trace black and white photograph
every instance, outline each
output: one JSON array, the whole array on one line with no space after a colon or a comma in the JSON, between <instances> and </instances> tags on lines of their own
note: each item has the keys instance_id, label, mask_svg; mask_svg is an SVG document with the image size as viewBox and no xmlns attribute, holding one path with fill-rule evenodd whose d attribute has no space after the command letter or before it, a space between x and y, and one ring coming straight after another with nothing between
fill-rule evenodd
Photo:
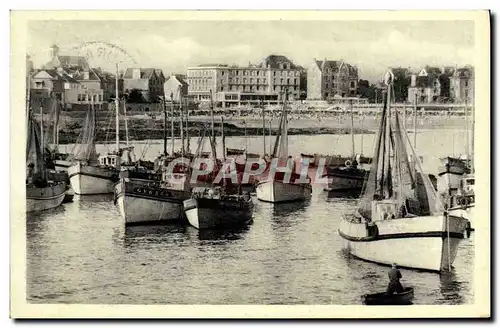
<instances>
[{"instance_id":1,"label":"black and white photograph","mask_svg":"<svg viewBox=\"0 0 500 328\"><path fill-rule=\"evenodd\" d=\"M11 207L11 317L41 317L291 317L490 317L490 13L486 11L350 11L289 12L271 11L139 12L101 11L12 11L11 89Z\"/></svg>"}]
</instances>

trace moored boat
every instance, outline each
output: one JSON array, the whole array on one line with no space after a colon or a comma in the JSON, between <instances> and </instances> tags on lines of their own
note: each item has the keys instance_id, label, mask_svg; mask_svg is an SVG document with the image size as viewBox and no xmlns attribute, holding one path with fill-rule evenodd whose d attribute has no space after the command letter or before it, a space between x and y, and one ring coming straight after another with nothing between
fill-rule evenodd
<instances>
[{"instance_id":1,"label":"moored boat","mask_svg":"<svg viewBox=\"0 0 500 328\"><path fill-rule=\"evenodd\" d=\"M363 295L362 300L365 305L410 305L414 297L414 289L410 287L406 287L403 292L389 295L385 292L376 293L372 294L367 294Z\"/></svg>"},{"instance_id":2,"label":"moored boat","mask_svg":"<svg viewBox=\"0 0 500 328\"><path fill-rule=\"evenodd\" d=\"M256 183L256 194L258 199L265 202L278 203L287 202L302 201L308 199L312 193L312 188L309 177L303 177L295 172L295 162L291 163L288 153L288 122L286 104L286 94L284 103L283 101L282 115L280 119L279 129L274 146L271 162L267 162L267 166L264 172L258 179ZM279 170L282 172L273 172L272 165L273 160L284 164L284 167ZM289 177L285 174L283 170L290 171Z\"/></svg>"},{"instance_id":3,"label":"moored boat","mask_svg":"<svg viewBox=\"0 0 500 328\"><path fill-rule=\"evenodd\" d=\"M413 158L417 158L411 143L406 143L408 136L397 114L393 114L390 109L393 75L391 71L385 76L388 88L376 141L373 161L368 179L356 211L351 214L343 215L338 231L344 242L344 247L353 255L361 259L381 264L390 264L396 262L399 266L432 271L450 271L455 258L459 243L464 237L468 224L468 220L445 211L442 203L428 176L424 174L419 160L410 161L407 153L412 153Z\"/></svg>"},{"instance_id":4,"label":"moored boat","mask_svg":"<svg viewBox=\"0 0 500 328\"><path fill-rule=\"evenodd\" d=\"M191 198L184 201L184 210L189 223L194 227L198 229L210 229L240 226L249 223L252 219L254 205L249 194L236 194L232 193L226 194L223 187L194 187Z\"/></svg>"}]
</instances>

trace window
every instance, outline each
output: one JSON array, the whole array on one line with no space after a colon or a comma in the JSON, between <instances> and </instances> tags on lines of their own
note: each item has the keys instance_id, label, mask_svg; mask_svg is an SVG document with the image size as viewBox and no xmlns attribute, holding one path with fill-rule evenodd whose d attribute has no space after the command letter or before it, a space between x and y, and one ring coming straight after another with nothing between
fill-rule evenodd
<instances>
[{"instance_id":1,"label":"window","mask_svg":"<svg viewBox=\"0 0 500 328\"><path fill-rule=\"evenodd\" d=\"M250 84L254 83L253 82L253 78L250 78Z\"/></svg>"},{"instance_id":2,"label":"window","mask_svg":"<svg viewBox=\"0 0 500 328\"><path fill-rule=\"evenodd\" d=\"M325 88L329 89L327 88L329 88L329 84L327 82L325 85Z\"/></svg>"},{"instance_id":3,"label":"window","mask_svg":"<svg viewBox=\"0 0 500 328\"><path fill-rule=\"evenodd\" d=\"M263 79L263 83L266 84L266 79Z\"/></svg>"},{"instance_id":4,"label":"window","mask_svg":"<svg viewBox=\"0 0 500 328\"><path fill-rule=\"evenodd\" d=\"M290 83L290 79L287 79L287 85L291 84Z\"/></svg>"},{"instance_id":5,"label":"window","mask_svg":"<svg viewBox=\"0 0 500 328\"><path fill-rule=\"evenodd\" d=\"M260 84L260 80L261 79L257 78L257 84Z\"/></svg>"},{"instance_id":6,"label":"window","mask_svg":"<svg viewBox=\"0 0 500 328\"><path fill-rule=\"evenodd\" d=\"M468 81L465 81L465 87L468 87Z\"/></svg>"},{"instance_id":7,"label":"window","mask_svg":"<svg viewBox=\"0 0 500 328\"><path fill-rule=\"evenodd\" d=\"M236 79L236 84L240 83L239 82L239 79L237 77Z\"/></svg>"},{"instance_id":8,"label":"window","mask_svg":"<svg viewBox=\"0 0 500 328\"><path fill-rule=\"evenodd\" d=\"M298 79L294 79L294 84L297 84L295 85L299 84L299 80Z\"/></svg>"},{"instance_id":9,"label":"window","mask_svg":"<svg viewBox=\"0 0 500 328\"><path fill-rule=\"evenodd\" d=\"M284 83L284 79L282 77L280 80L280 84L283 84Z\"/></svg>"},{"instance_id":10,"label":"window","mask_svg":"<svg viewBox=\"0 0 500 328\"><path fill-rule=\"evenodd\" d=\"M229 78L228 81L228 83L232 83L232 78Z\"/></svg>"},{"instance_id":11,"label":"window","mask_svg":"<svg viewBox=\"0 0 500 328\"><path fill-rule=\"evenodd\" d=\"M273 76L276 76L276 71L274 71L273 74Z\"/></svg>"},{"instance_id":12,"label":"window","mask_svg":"<svg viewBox=\"0 0 500 328\"><path fill-rule=\"evenodd\" d=\"M283 67L285 69L287 69L287 64L284 64Z\"/></svg>"},{"instance_id":13,"label":"window","mask_svg":"<svg viewBox=\"0 0 500 328\"><path fill-rule=\"evenodd\" d=\"M246 78L243 78L243 84L246 84Z\"/></svg>"},{"instance_id":14,"label":"window","mask_svg":"<svg viewBox=\"0 0 500 328\"><path fill-rule=\"evenodd\" d=\"M224 71L222 71L221 73L222 77L224 75Z\"/></svg>"},{"instance_id":15,"label":"window","mask_svg":"<svg viewBox=\"0 0 500 328\"><path fill-rule=\"evenodd\" d=\"M256 75L259 76L259 71L258 72L257 70Z\"/></svg>"},{"instance_id":16,"label":"window","mask_svg":"<svg viewBox=\"0 0 500 328\"><path fill-rule=\"evenodd\" d=\"M350 86L351 88L355 88L355 82L353 81L351 81Z\"/></svg>"},{"instance_id":17,"label":"window","mask_svg":"<svg viewBox=\"0 0 500 328\"><path fill-rule=\"evenodd\" d=\"M224 87L222 85L220 88L220 91L224 91Z\"/></svg>"}]
</instances>

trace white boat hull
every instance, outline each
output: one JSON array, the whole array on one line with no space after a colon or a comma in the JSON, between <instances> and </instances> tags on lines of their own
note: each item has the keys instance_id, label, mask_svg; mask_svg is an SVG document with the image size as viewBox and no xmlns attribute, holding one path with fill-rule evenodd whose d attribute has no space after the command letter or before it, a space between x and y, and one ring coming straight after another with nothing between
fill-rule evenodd
<instances>
[{"instance_id":1,"label":"white boat hull","mask_svg":"<svg viewBox=\"0 0 500 328\"><path fill-rule=\"evenodd\" d=\"M117 177L116 169L105 167L91 166L83 165L79 162L78 162L67 169L71 185L72 188L75 194L82 195L105 194L113 193Z\"/></svg>"},{"instance_id":2,"label":"white boat hull","mask_svg":"<svg viewBox=\"0 0 500 328\"><path fill-rule=\"evenodd\" d=\"M62 183L57 185L43 188L27 187L26 202L26 212L38 212L57 207L62 204L65 196L66 190L66 183Z\"/></svg>"},{"instance_id":3,"label":"white boat hull","mask_svg":"<svg viewBox=\"0 0 500 328\"><path fill-rule=\"evenodd\" d=\"M172 197L167 198L156 195L149 195L149 188L146 192L147 184L132 182L126 182L122 179L115 187L116 202L119 208L121 215L124 219L126 225L130 225L146 223L157 223L163 221L173 221L181 219L184 213L183 208L182 201L190 197L187 191L184 196L182 191L164 190L163 191L172 193ZM139 188L144 191L135 191ZM124 192L125 188L128 191ZM140 188L142 184L144 187Z\"/></svg>"},{"instance_id":4,"label":"white boat hull","mask_svg":"<svg viewBox=\"0 0 500 328\"><path fill-rule=\"evenodd\" d=\"M432 271L446 271L455 259L459 243L464 237L464 233L468 223L466 219L449 215L449 235L445 216L432 216L375 221L378 230L377 234L370 233L367 229L365 224L352 222L343 218L340 225L339 232L344 241L344 248L348 250L350 254L364 260L387 265L395 263L402 267L420 269Z\"/></svg>"},{"instance_id":5,"label":"white boat hull","mask_svg":"<svg viewBox=\"0 0 500 328\"><path fill-rule=\"evenodd\" d=\"M180 219L183 211L182 204L171 202L146 199L122 194L117 197L117 202L121 215L125 220L125 224L129 225L149 222L150 223L164 221L172 221Z\"/></svg>"},{"instance_id":6,"label":"white boat hull","mask_svg":"<svg viewBox=\"0 0 500 328\"><path fill-rule=\"evenodd\" d=\"M306 184L297 184L285 183L277 181L265 181L257 184L256 189L256 194L258 199L262 201L276 203L284 202L301 201L307 199L311 196L312 190L311 186Z\"/></svg>"}]
</instances>

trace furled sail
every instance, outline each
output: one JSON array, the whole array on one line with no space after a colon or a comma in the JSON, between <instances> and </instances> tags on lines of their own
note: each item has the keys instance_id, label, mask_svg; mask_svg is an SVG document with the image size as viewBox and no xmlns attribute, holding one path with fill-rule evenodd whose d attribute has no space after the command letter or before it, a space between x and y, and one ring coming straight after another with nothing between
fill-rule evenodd
<instances>
[{"instance_id":1,"label":"furled sail","mask_svg":"<svg viewBox=\"0 0 500 328\"><path fill-rule=\"evenodd\" d=\"M95 160L96 156L95 140L96 128L96 117L95 110L92 105L87 112L82 136L75 148L74 153L75 159L85 161L91 161Z\"/></svg>"},{"instance_id":2,"label":"furled sail","mask_svg":"<svg viewBox=\"0 0 500 328\"><path fill-rule=\"evenodd\" d=\"M413 159L417 159L414 149L408 141L408 136L404 127L401 123L397 111L391 111L391 105L393 90L392 82L393 78L392 73L386 79L387 89L379 127L376 139L374 153L370 173L359 202L358 212L364 217L370 220L372 219L372 201L388 199L396 200L401 210L400 215L412 214L417 216L438 214L442 210L442 206L429 178L423 171L418 160L410 160L409 155Z\"/></svg>"},{"instance_id":3,"label":"furled sail","mask_svg":"<svg viewBox=\"0 0 500 328\"><path fill-rule=\"evenodd\" d=\"M36 123L31 115L29 115L28 120L27 140L26 157L26 163L28 168L32 166L32 171L28 173L43 178L45 175L45 166L41 144L42 143L40 133L40 126Z\"/></svg>"}]
</instances>

